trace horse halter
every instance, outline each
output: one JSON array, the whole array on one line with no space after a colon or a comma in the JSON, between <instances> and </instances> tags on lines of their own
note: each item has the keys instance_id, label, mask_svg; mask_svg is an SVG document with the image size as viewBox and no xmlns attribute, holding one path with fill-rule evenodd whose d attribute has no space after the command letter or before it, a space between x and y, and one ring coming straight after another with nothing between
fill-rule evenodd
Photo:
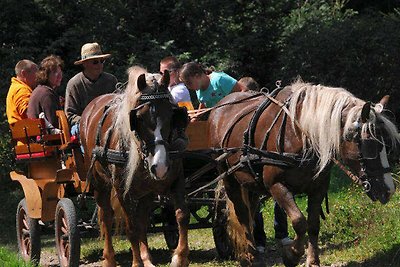
<instances>
[{"instance_id":1,"label":"horse halter","mask_svg":"<svg viewBox=\"0 0 400 267\"><path fill-rule=\"evenodd\" d=\"M391 172L391 167L383 167L382 164L378 158L380 153L383 149L384 143L375 138L367 137L369 138L361 138L361 127L358 127L357 132L358 138L356 138L359 151L359 157L361 168L361 175L360 177L364 191L368 193L371 189L371 182L377 177L386 173ZM366 166L373 162L371 161L375 161L379 160L379 168L374 168L372 170Z\"/></svg>"},{"instance_id":2,"label":"horse halter","mask_svg":"<svg viewBox=\"0 0 400 267\"><path fill-rule=\"evenodd\" d=\"M158 83L154 81L154 85L151 88L155 91L151 93L142 94L138 100L140 104L138 106L131 110L130 115L130 123L131 131L136 130L137 124L137 111L148 105L155 106L155 102L161 100L161 101L166 100L170 101L170 93L160 92ZM142 155L146 158L149 154L149 150L154 147L158 145L162 145L168 148L170 143L162 139L160 140L154 140L150 142L146 142L136 134L137 138L142 141L141 151Z\"/></svg>"}]
</instances>

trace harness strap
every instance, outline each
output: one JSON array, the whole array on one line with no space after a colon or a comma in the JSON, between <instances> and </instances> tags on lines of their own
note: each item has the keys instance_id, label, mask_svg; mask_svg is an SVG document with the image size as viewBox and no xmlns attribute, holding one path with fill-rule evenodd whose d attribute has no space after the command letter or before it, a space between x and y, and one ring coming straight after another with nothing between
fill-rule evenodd
<instances>
[{"instance_id":1,"label":"harness strap","mask_svg":"<svg viewBox=\"0 0 400 267\"><path fill-rule=\"evenodd\" d=\"M129 152L110 149L105 149L104 147L96 146L92 151L92 153L95 157L100 158L106 162L118 165L123 166L127 163L129 155Z\"/></svg>"},{"instance_id":2,"label":"harness strap","mask_svg":"<svg viewBox=\"0 0 400 267\"><path fill-rule=\"evenodd\" d=\"M279 87L275 89L269 94L265 94L267 97L258 107L254 113L251 119L248 127L244 133L244 142L242 142L246 145L249 145L254 147L254 136L257 123L261 115L267 107L271 104L271 99L270 101L271 96L275 96L283 89Z\"/></svg>"},{"instance_id":3,"label":"harness strap","mask_svg":"<svg viewBox=\"0 0 400 267\"><path fill-rule=\"evenodd\" d=\"M231 167L226 171L221 174L213 180L210 182L193 191L188 194L188 198L189 197L206 188L214 184L235 172L239 169L243 167L244 167L244 163L241 161L240 160L237 164L232 167Z\"/></svg>"},{"instance_id":4,"label":"harness strap","mask_svg":"<svg viewBox=\"0 0 400 267\"><path fill-rule=\"evenodd\" d=\"M284 150L284 144L285 132L287 117L287 113L283 113L282 123L281 124L278 135L276 140L277 144L276 146L279 153L282 154Z\"/></svg>"},{"instance_id":5,"label":"harness strap","mask_svg":"<svg viewBox=\"0 0 400 267\"><path fill-rule=\"evenodd\" d=\"M224 146L228 140L234 128L234 127L239 121L252 112L257 108L255 107L251 107L250 109L244 112L234 120L233 121L226 132L223 136L223 139L221 143L222 144L221 147L225 147Z\"/></svg>"},{"instance_id":6,"label":"harness strap","mask_svg":"<svg viewBox=\"0 0 400 267\"><path fill-rule=\"evenodd\" d=\"M275 117L267 131L264 137L262 144L261 143L260 149L266 148L270 133L272 130L272 129L276 123L279 118L280 115L283 111L281 108L278 113Z\"/></svg>"}]
</instances>

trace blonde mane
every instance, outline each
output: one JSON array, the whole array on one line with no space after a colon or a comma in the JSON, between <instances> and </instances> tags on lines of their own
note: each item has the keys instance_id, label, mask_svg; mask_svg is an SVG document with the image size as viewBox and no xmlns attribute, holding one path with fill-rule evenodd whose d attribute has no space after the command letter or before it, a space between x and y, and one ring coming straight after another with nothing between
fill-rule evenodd
<instances>
[{"instance_id":1,"label":"blonde mane","mask_svg":"<svg viewBox=\"0 0 400 267\"><path fill-rule=\"evenodd\" d=\"M319 160L317 166L317 172L316 176L328 165L333 157L337 157L340 152L340 144L350 132L355 131L356 125L361 125L360 118L362 108L365 102L344 89L335 87L328 87L320 85L314 85L300 81L297 81L291 85L292 93L289 105L290 116L296 119L303 134L302 135L304 154L306 157L310 152L316 154ZM394 146L400 141L396 126L382 115L371 108L370 117L369 121L362 125L361 132L367 132L375 137L375 124L378 117L383 122L385 130L389 135ZM298 106L301 102L301 107L298 111ZM294 120L293 127L295 127Z\"/></svg>"},{"instance_id":2,"label":"blonde mane","mask_svg":"<svg viewBox=\"0 0 400 267\"><path fill-rule=\"evenodd\" d=\"M137 106L137 103L142 93L137 86L138 77L142 74L146 74L146 79L147 85L155 80L158 81L162 77L158 74L147 73L146 69L139 66L132 66L127 70L128 78L128 82L125 90L115 96L112 106L115 110L113 119L115 122L115 128L119 134L119 146L129 148L129 156L125 171L125 194L127 193L132 183L134 175L138 169L143 159L140 150L140 142L135 134L135 132L130 130L130 122L129 115L131 110Z\"/></svg>"}]
</instances>

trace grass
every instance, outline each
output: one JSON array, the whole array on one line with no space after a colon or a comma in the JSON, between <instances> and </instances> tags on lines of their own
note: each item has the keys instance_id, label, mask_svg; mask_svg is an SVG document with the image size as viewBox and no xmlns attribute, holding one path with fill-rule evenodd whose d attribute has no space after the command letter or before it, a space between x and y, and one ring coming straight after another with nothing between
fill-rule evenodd
<instances>
[{"instance_id":1,"label":"grass","mask_svg":"<svg viewBox=\"0 0 400 267\"><path fill-rule=\"evenodd\" d=\"M34 265L29 263L25 262L20 258L13 252L3 247L0 247L0 266L15 267L34 267Z\"/></svg>"},{"instance_id":2,"label":"grass","mask_svg":"<svg viewBox=\"0 0 400 267\"><path fill-rule=\"evenodd\" d=\"M321 254L321 264L325 266L372 266L400 267L400 193L398 189L389 203L385 205L371 201L362 191L359 187L351 184L350 180L334 169L329 194L330 214L325 213L327 217L326 221L321 220L320 242ZM237 261L219 261L214 246L211 229L190 230L189 239L191 251L190 256L191 266L237 266ZM0 212L0 247L3 247L0 252L4 251L4 246L11 250L15 250L16 246L14 216L16 207L23 194L18 190L8 191L0 189L0 201L6 209ZM283 266L276 250L273 238L273 201L267 201L263 208L263 213L267 238L267 266ZM156 266L168 266L171 253L167 248L162 234L149 234L149 243ZM81 257L82 262L92 263L101 259L103 242L95 238L83 238L82 242ZM129 266L131 259L130 244L122 237L115 237L114 242L117 255L116 260L122 266ZM50 236L44 236L42 243L44 251L49 254L55 254L54 243L54 237ZM300 196L295 200L306 216L306 197ZM294 233L290 226L289 233L293 237ZM305 256L301 262L304 263Z\"/></svg>"}]
</instances>

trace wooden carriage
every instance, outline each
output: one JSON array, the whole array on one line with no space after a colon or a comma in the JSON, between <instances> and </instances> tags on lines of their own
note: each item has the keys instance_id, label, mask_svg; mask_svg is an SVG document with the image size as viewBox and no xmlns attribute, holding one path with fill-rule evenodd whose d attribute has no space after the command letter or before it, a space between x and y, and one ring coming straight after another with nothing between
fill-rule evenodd
<instances>
[{"instance_id":1,"label":"wooden carriage","mask_svg":"<svg viewBox=\"0 0 400 267\"><path fill-rule=\"evenodd\" d=\"M59 122L60 134L49 134L42 119L24 119L10 126L16 163L20 170L10 172L11 179L20 183L24 192L25 198L20 201L17 210L16 224L18 244L20 253L24 259L38 263L40 259L40 223L54 222L57 252L61 266L79 266L80 238L75 206L70 197L89 192L89 187L85 180L85 171L83 167L83 159L79 145L71 137L66 117L63 111L56 111Z\"/></svg>"}]
</instances>

